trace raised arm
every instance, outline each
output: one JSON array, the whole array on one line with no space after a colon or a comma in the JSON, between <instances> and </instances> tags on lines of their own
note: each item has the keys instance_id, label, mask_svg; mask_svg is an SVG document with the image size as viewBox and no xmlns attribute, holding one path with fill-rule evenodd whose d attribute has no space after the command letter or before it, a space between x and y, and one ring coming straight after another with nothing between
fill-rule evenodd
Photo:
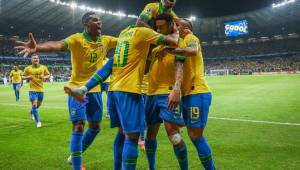
<instances>
[{"instance_id":1,"label":"raised arm","mask_svg":"<svg viewBox=\"0 0 300 170\"><path fill-rule=\"evenodd\" d=\"M26 57L31 54L38 52L51 52L62 51L66 48L65 47L64 41L50 41L39 44L37 44L34 38L32 33L29 33L29 39L27 42L17 41L16 40L16 44L15 48L21 51L17 54L20 54Z\"/></svg>"}]
</instances>

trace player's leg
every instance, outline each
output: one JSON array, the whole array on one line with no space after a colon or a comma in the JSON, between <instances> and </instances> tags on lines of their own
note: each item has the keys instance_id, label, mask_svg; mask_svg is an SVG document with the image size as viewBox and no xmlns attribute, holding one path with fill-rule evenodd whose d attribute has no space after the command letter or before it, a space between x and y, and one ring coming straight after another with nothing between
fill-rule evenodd
<instances>
[{"instance_id":1,"label":"player's leg","mask_svg":"<svg viewBox=\"0 0 300 170\"><path fill-rule=\"evenodd\" d=\"M164 122L165 129L168 135L169 139L169 140L173 146L173 149L179 163L180 169L183 170L187 170L188 168L187 148L180 133L180 129L179 129L184 123L181 113L179 111L179 107L172 111L168 110L167 102L166 102L168 99L168 95L158 95L156 99L160 108L160 118L165 121Z\"/></svg>"},{"instance_id":2,"label":"player's leg","mask_svg":"<svg viewBox=\"0 0 300 170\"><path fill-rule=\"evenodd\" d=\"M146 153L148 164L148 169L151 170L155 170L156 168L156 157L157 143L157 139L156 139L162 120L159 116L160 111L155 99L157 98L154 96L148 96L143 98L145 106L145 115L147 127L147 130L145 144Z\"/></svg>"},{"instance_id":3,"label":"player's leg","mask_svg":"<svg viewBox=\"0 0 300 170\"><path fill-rule=\"evenodd\" d=\"M19 101L20 97L20 91L21 85L19 82L16 86L15 92L16 94L16 101Z\"/></svg>"},{"instance_id":4,"label":"player's leg","mask_svg":"<svg viewBox=\"0 0 300 170\"><path fill-rule=\"evenodd\" d=\"M147 125L147 131L145 143L145 147L148 164L148 169L151 170L155 170L156 168L156 156L157 144L157 140L156 138L160 127L160 123L156 123L158 124L151 125Z\"/></svg>"},{"instance_id":5,"label":"player's leg","mask_svg":"<svg viewBox=\"0 0 300 170\"><path fill-rule=\"evenodd\" d=\"M16 101L18 101L17 98L16 85L15 83L12 84L14 92L16 99Z\"/></svg>"},{"instance_id":6,"label":"player's leg","mask_svg":"<svg viewBox=\"0 0 300 170\"><path fill-rule=\"evenodd\" d=\"M173 123L172 123L165 121L164 122L165 128L169 138L169 140L173 146L173 149L179 163L179 165L181 170L188 170L188 163L187 152L187 148L180 133L179 126Z\"/></svg>"},{"instance_id":7,"label":"player's leg","mask_svg":"<svg viewBox=\"0 0 300 170\"><path fill-rule=\"evenodd\" d=\"M212 94L209 93L205 94L200 94L188 96L183 98L183 104L186 109L185 108L185 113L184 113L186 118L188 130L188 134L193 143L197 150L198 154L198 155L203 166L206 170L214 170L215 166L213 161L211 149L205 138L203 134L207 121L209 109L211 102L211 95Z\"/></svg>"},{"instance_id":8,"label":"player's leg","mask_svg":"<svg viewBox=\"0 0 300 170\"><path fill-rule=\"evenodd\" d=\"M70 119L72 122L72 131L70 143L71 159L73 170L80 170L82 166L82 157L83 147L82 143L83 137L84 127L84 123L86 119L86 105L87 101L82 103L75 100L73 97L69 96L68 99L68 104Z\"/></svg>"},{"instance_id":9,"label":"player's leg","mask_svg":"<svg viewBox=\"0 0 300 170\"><path fill-rule=\"evenodd\" d=\"M141 95L132 93L120 92L112 92L113 97L116 108L121 126L125 135L125 139L123 148L122 157L122 164L124 170L128 170L135 169L138 155L138 140L140 133L140 131L144 129L145 111ZM112 120L112 114L110 111L111 115Z\"/></svg>"},{"instance_id":10,"label":"player's leg","mask_svg":"<svg viewBox=\"0 0 300 170\"><path fill-rule=\"evenodd\" d=\"M110 94L107 99L108 100L110 100L108 110L109 108L108 112L110 113L110 124L111 128L117 127L118 129L117 133L115 137L113 145L114 157L114 166L113 164L114 170L121 170L122 168L122 156L124 143L125 139L125 135L124 135L120 120L119 119L116 105L113 92L109 92Z\"/></svg>"},{"instance_id":11,"label":"player's leg","mask_svg":"<svg viewBox=\"0 0 300 170\"><path fill-rule=\"evenodd\" d=\"M102 113L103 111L102 106L102 102L101 93L99 92L95 93L88 93L86 97L88 100L88 102L86 106L86 114L89 126L87 130L85 132L83 136L83 152L92 144L95 138L100 131L100 123L102 119Z\"/></svg>"},{"instance_id":12,"label":"player's leg","mask_svg":"<svg viewBox=\"0 0 300 170\"><path fill-rule=\"evenodd\" d=\"M31 113L33 116L38 128L41 127L40 120L38 112L38 94L39 96L38 92L32 91L30 91L29 94L30 100L32 105L31 112Z\"/></svg>"}]
</instances>

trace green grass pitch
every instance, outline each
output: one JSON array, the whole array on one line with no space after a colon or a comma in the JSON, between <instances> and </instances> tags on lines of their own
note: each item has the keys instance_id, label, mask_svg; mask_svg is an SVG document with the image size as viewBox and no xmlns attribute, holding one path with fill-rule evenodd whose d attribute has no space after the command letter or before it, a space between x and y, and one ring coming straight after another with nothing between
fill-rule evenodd
<instances>
[{"instance_id":1,"label":"green grass pitch","mask_svg":"<svg viewBox=\"0 0 300 170\"><path fill-rule=\"evenodd\" d=\"M212 148L216 167L221 170L250 170L254 169L267 170L275 170L300 169L300 75L272 75L268 76L238 76L208 77L207 79L213 91L213 101L205 134ZM69 142L71 131L71 124L68 119L67 102L67 97L63 92L62 88L65 83L57 83L53 85L47 83L43 104L39 111L43 125L42 129L37 129L33 121L29 119L30 104L28 100L28 85L21 88L21 102L15 102L12 86L0 86L0 169L6 170L10 169L15 170L51 170L72 169L65 161L69 155ZM93 144L84 155L84 164L88 170L111 170L113 165L113 156L112 145L116 129L109 129L109 119L103 118L101 126L102 130ZM158 138L157 163L158 170L179 170L176 159L163 127L162 126ZM188 148L188 157L191 170L197 170L202 169L195 149L187 136L186 129L182 128L182 133ZM147 170L147 163L145 153L139 151L137 170ZM281 124L277 122L286 123L290 124Z\"/></svg>"}]
</instances>

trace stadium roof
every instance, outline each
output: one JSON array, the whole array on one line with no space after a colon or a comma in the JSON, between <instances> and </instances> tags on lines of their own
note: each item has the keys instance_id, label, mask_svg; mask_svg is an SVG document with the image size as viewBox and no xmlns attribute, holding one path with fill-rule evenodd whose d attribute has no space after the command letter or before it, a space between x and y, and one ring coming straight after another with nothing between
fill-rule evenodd
<instances>
[{"instance_id":1,"label":"stadium roof","mask_svg":"<svg viewBox=\"0 0 300 170\"><path fill-rule=\"evenodd\" d=\"M226 0L226 4L224 0L177 0L175 10L180 17L188 17L193 14L198 17L194 24L194 32L205 40L210 39L220 39L224 38L224 22L242 19L247 19L249 22L249 33L261 36L267 36L268 33L277 34L300 32L300 24L296 24L300 22L300 1L296 0L294 4L287 5L280 8L272 8L272 1L266 0L260 0L260 3L249 1L247 3L237 0ZM0 34L12 36L15 35L25 36L29 32L33 32L36 36L45 37L51 37L55 36L55 39L63 38L71 33L82 31L81 18L85 11L77 9L73 9L69 7L52 3L48 0L20 0L16 1L10 0L0 0ZM155 0L81 0L77 0L76 3L88 5L99 8L116 11L121 10L128 14L138 15L147 2L155 2ZM104 25L103 32L107 34L117 35L121 29L135 22L136 18L120 17L101 13ZM205 16L226 15L228 14L235 14L232 15L217 17L202 17ZM252 12L245 12L238 14L233 13L240 12L249 10ZM71 2L70 0L64 2Z\"/></svg>"}]
</instances>

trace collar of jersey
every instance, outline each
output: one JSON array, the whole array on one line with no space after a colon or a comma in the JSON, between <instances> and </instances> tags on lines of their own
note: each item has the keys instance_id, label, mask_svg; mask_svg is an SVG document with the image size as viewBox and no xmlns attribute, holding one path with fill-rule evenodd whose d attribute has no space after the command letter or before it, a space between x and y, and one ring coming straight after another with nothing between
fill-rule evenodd
<instances>
[{"instance_id":1,"label":"collar of jersey","mask_svg":"<svg viewBox=\"0 0 300 170\"><path fill-rule=\"evenodd\" d=\"M96 43L101 42L101 40L100 36L97 36L97 40L95 41L93 41L90 35L85 31L82 32L83 35L86 40L96 42Z\"/></svg>"},{"instance_id":2,"label":"collar of jersey","mask_svg":"<svg viewBox=\"0 0 300 170\"><path fill-rule=\"evenodd\" d=\"M163 5L162 2L159 2L159 14L161 14L165 12L170 12L173 10L171 9L167 10Z\"/></svg>"},{"instance_id":3,"label":"collar of jersey","mask_svg":"<svg viewBox=\"0 0 300 170\"><path fill-rule=\"evenodd\" d=\"M32 68L38 68L40 67L40 64L37 65L37 67L34 66L36 65L32 64Z\"/></svg>"}]
</instances>

